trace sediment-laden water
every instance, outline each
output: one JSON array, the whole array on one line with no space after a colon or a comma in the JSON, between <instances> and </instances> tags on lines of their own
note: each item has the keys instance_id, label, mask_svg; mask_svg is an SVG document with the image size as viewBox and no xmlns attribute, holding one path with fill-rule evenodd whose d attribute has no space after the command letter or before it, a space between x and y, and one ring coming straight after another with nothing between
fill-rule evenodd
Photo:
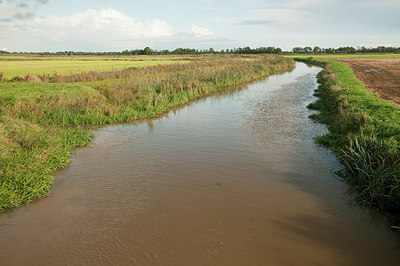
<instances>
[{"instance_id":1,"label":"sediment-laden water","mask_svg":"<svg viewBox=\"0 0 400 266\"><path fill-rule=\"evenodd\" d=\"M327 129L307 118L312 112L305 107L315 99L312 94L317 85L315 76L321 69L299 63L293 72L270 77L240 89L233 89L222 95L212 96L170 113L159 119L143 121L135 124L111 126L98 130L95 135L93 146L76 151L71 164L57 175L55 185L48 197L0 215L0 265L269 265L400 265L399 240L394 233L388 231L380 218L359 207L348 193L348 187L332 173L341 167L334 155L325 148L317 146L313 141L314 136L322 134Z\"/></svg>"}]
</instances>

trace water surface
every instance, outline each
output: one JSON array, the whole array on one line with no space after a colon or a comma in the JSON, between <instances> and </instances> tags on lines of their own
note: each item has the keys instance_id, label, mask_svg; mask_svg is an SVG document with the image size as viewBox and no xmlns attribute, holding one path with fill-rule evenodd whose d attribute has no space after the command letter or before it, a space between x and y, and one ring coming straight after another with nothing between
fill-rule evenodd
<instances>
[{"instance_id":1,"label":"water surface","mask_svg":"<svg viewBox=\"0 0 400 266\"><path fill-rule=\"evenodd\" d=\"M352 196L347 195L347 186L331 172L341 167L334 155L326 149L315 144L312 137L326 132L325 127L307 118L312 112L305 107L315 99L312 94L317 85L315 76L321 69L299 63L293 72L270 77L240 89L233 89L222 95L212 96L170 113L159 119L142 121L135 124L104 127L96 132L93 146L76 151L71 164L59 173L49 197L34 202L27 207L18 208L0 216L0 265L7 265L273 265L399 265L400 258L399 240L372 216L355 204Z\"/></svg>"}]
</instances>

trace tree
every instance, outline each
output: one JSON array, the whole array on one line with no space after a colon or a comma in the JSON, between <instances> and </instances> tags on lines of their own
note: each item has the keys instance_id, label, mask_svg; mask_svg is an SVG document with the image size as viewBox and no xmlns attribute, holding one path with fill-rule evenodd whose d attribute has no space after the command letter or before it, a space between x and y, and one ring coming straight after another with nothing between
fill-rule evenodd
<instances>
[{"instance_id":1,"label":"tree","mask_svg":"<svg viewBox=\"0 0 400 266\"><path fill-rule=\"evenodd\" d=\"M274 52L275 49L276 48L271 46L266 48L266 53L269 53L270 54Z\"/></svg>"},{"instance_id":2,"label":"tree","mask_svg":"<svg viewBox=\"0 0 400 266\"><path fill-rule=\"evenodd\" d=\"M386 49L385 46L378 46L377 49L378 52L381 53L385 52Z\"/></svg>"},{"instance_id":3,"label":"tree","mask_svg":"<svg viewBox=\"0 0 400 266\"><path fill-rule=\"evenodd\" d=\"M146 47L145 49L144 47L143 53L144 55L148 55L152 54L152 50L148 47Z\"/></svg>"},{"instance_id":4,"label":"tree","mask_svg":"<svg viewBox=\"0 0 400 266\"><path fill-rule=\"evenodd\" d=\"M311 53L313 51L311 47L305 47L303 48L305 53Z\"/></svg>"},{"instance_id":5,"label":"tree","mask_svg":"<svg viewBox=\"0 0 400 266\"><path fill-rule=\"evenodd\" d=\"M326 51L326 53L332 54L335 53L335 49L333 48L327 48Z\"/></svg>"},{"instance_id":6,"label":"tree","mask_svg":"<svg viewBox=\"0 0 400 266\"><path fill-rule=\"evenodd\" d=\"M295 47L292 49L293 53L302 53L303 52L303 48L299 47Z\"/></svg>"},{"instance_id":7,"label":"tree","mask_svg":"<svg viewBox=\"0 0 400 266\"><path fill-rule=\"evenodd\" d=\"M248 45L247 47L241 48L239 48L241 52L239 53L244 54L250 54L251 53L251 49Z\"/></svg>"},{"instance_id":8,"label":"tree","mask_svg":"<svg viewBox=\"0 0 400 266\"><path fill-rule=\"evenodd\" d=\"M321 53L321 48L319 46L315 46L313 49L313 52L316 53Z\"/></svg>"}]
</instances>

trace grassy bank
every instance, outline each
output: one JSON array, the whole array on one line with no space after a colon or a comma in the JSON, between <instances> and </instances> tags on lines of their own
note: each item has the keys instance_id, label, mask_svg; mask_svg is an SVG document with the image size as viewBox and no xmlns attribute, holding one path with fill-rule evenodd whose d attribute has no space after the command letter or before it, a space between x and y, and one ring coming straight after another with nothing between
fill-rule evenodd
<instances>
[{"instance_id":1,"label":"grassy bank","mask_svg":"<svg viewBox=\"0 0 400 266\"><path fill-rule=\"evenodd\" d=\"M311 117L328 125L330 133L317 138L318 143L331 147L343 164L344 168L341 174L347 181L358 189L360 202L370 205L374 205L392 214L398 224L400 215L400 110L391 102L378 98L372 93L366 91L364 85L357 80L352 70L343 63L335 61L325 61L315 60L310 59L297 59L301 61L324 67L323 71L318 75L320 85L314 94L320 98L308 108L319 110L319 114L315 114Z\"/></svg>"},{"instance_id":2,"label":"grassy bank","mask_svg":"<svg viewBox=\"0 0 400 266\"><path fill-rule=\"evenodd\" d=\"M153 117L198 98L238 84L244 83L274 74L292 70L294 66L294 60L273 56L229 56L195 61L182 65L173 64L142 68L134 68L117 71L80 73L68 76L57 76L42 75L22 77L13 82L0 82L0 211L20 205L47 194L53 182L53 176L56 171L68 164L71 151L75 148L87 145L91 140L93 126L112 123L124 122L147 117Z\"/></svg>"}]
</instances>

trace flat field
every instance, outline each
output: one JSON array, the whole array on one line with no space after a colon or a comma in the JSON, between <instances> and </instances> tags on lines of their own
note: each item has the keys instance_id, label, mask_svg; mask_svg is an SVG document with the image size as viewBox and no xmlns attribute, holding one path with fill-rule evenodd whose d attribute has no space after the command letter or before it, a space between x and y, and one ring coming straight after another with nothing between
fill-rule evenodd
<instances>
[{"instance_id":1,"label":"flat field","mask_svg":"<svg viewBox=\"0 0 400 266\"><path fill-rule=\"evenodd\" d=\"M357 79L364 84L366 90L374 93L380 98L394 102L397 107L400 107L400 54L329 54L309 55L300 54L296 55L288 55L284 57L306 59L311 57L320 60L332 60L342 62L352 69Z\"/></svg>"},{"instance_id":2,"label":"flat field","mask_svg":"<svg viewBox=\"0 0 400 266\"><path fill-rule=\"evenodd\" d=\"M329 59L350 58L400 58L400 54L396 54L386 53L384 54L292 54L284 55L285 57L292 58L308 58L312 57L315 59Z\"/></svg>"},{"instance_id":3,"label":"flat field","mask_svg":"<svg viewBox=\"0 0 400 266\"><path fill-rule=\"evenodd\" d=\"M105 55L98 56L94 55L72 56L64 55L60 56L48 55L38 55L16 54L10 55L0 55L0 73L4 73L4 78L10 79L16 76L25 77L26 74L40 75L47 74L51 75L55 74L62 75L69 75L82 72L95 71L108 71L124 69L134 67L143 67L170 64L179 64L186 63L196 58L196 56L168 55L164 55L154 56L150 55L132 56L121 56L117 55L113 56Z\"/></svg>"},{"instance_id":4,"label":"flat field","mask_svg":"<svg viewBox=\"0 0 400 266\"><path fill-rule=\"evenodd\" d=\"M367 90L371 92L376 93L378 97L394 102L399 108L400 104L400 58L341 58L339 59L332 59L345 63L351 68L352 68L358 80L362 82Z\"/></svg>"}]
</instances>

